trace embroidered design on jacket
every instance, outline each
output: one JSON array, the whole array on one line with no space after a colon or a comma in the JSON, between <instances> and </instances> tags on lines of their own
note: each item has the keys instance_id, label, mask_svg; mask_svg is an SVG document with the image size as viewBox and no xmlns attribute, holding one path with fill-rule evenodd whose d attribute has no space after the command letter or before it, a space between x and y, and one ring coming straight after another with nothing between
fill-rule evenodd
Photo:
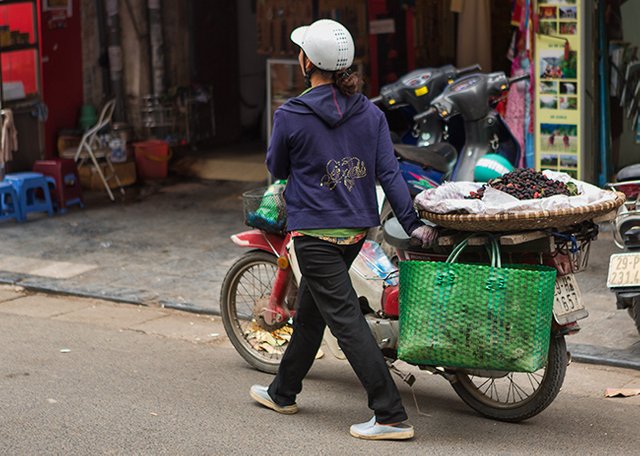
<instances>
[{"instance_id":1,"label":"embroidered design on jacket","mask_svg":"<svg viewBox=\"0 0 640 456\"><path fill-rule=\"evenodd\" d=\"M355 179L364 178L367 174L366 166L361 160L355 157L346 157L339 160L331 160L327 163L326 168L327 174L324 175L321 180L321 186L325 186L332 190L340 183L344 184L347 189L351 191L355 184Z\"/></svg>"}]
</instances>

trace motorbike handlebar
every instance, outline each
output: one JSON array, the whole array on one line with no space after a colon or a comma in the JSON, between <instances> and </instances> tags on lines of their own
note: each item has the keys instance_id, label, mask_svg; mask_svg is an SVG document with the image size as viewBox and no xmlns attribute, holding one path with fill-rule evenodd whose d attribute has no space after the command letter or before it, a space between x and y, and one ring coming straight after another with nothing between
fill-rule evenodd
<instances>
[{"instance_id":1,"label":"motorbike handlebar","mask_svg":"<svg viewBox=\"0 0 640 456\"><path fill-rule=\"evenodd\" d=\"M381 102L383 99L384 98L380 95L372 98L370 98L370 100L373 104L377 104Z\"/></svg>"},{"instance_id":2,"label":"motorbike handlebar","mask_svg":"<svg viewBox=\"0 0 640 456\"><path fill-rule=\"evenodd\" d=\"M413 119L415 122L419 122L427 118L436 113L437 113L437 109L434 107L430 107L429 109L425 111L414 116Z\"/></svg>"},{"instance_id":3,"label":"motorbike handlebar","mask_svg":"<svg viewBox=\"0 0 640 456\"><path fill-rule=\"evenodd\" d=\"M511 85L518 82L530 79L530 74L527 73L522 75L513 77L509 79L509 84Z\"/></svg>"},{"instance_id":4,"label":"motorbike handlebar","mask_svg":"<svg viewBox=\"0 0 640 456\"><path fill-rule=\"evenodd\" d=\"M481 65L477 64L459 69L456 70L456 74L458 77L464 75L472 73L481 71L482 69Z\"/></svg>"}]
</instances>

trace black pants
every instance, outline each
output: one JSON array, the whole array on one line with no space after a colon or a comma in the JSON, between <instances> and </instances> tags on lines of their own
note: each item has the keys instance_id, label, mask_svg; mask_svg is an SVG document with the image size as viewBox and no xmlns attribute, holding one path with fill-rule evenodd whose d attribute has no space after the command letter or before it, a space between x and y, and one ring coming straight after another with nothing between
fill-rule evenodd
<instances>
[{"instance_id":1,"label":"black pants","mask_svg":"<svg viewBox=\"0 0 640 456\"><path fill-rule=\"evenodd\" d=\"M383 425L403 421L407 418L399 393L388 369L384 358L364 318L355 292L352 286L348 272L362 245L363 241L354 245L337 245L309 236L300 236L294 240L295 251L303 276L298 293L297 311L294 320L294 332L280 364L278 373L269 388L269 394L274 401L282 406L293 404L297 395L302 389L302 381L311 367L322 341L325 326L328 325L367 393L369 407L374 411L377 421Z\"/></svg>"}]
</instances>

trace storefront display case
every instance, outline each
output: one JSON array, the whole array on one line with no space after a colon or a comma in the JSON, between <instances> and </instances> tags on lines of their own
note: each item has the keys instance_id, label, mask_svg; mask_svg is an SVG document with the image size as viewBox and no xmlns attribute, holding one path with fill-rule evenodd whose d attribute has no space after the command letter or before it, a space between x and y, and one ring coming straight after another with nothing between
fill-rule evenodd
<instances>
[{"instance_id":1,"label":"storefront display case","mask_svg":"<svg viewBox=\"0 0 640 456\"><path fill-rule=\"evenodd\" d=\"M2 103L40 96L40 69L38 51L37 4L36 0L6 0L0 2L0 61L2 68L1 76L2 84L0 88L0 99Z\"/></svg>"},{"instance_id":2,"label":"storefront display case","mask_svg":"<svg viewBox=\"0 0 640 456\"><path fill-rule=\"evenodd\" d=\"M42 124L37 113L43 111L37 107L41 106L41 84L38 19L39 15L39 2L35 0L0 0L0 107L12 109L18 134L19 149L10 165L10 171L18 171L29 169L35 160L42 158Z\"/></svg>"}]
</instances>

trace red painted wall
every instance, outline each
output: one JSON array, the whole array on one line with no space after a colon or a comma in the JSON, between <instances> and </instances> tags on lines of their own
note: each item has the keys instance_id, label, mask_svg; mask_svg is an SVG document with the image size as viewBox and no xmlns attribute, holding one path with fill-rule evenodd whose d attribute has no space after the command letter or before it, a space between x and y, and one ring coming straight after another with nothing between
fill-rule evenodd
<instances>
[{"instance_id":1,"label":"red painted wall","mask_svg":"<svg viewBox=\"0 0 640 456\"><path fill-rule=\"evenodd\" d=\"M43 98L49 110L49 116L45 126L45 156L49 158L57 155L57 136L60 129L76 127L80 108L83 103L82 57L80 0L72 0L73 4L72 16L62 20L55 21L55 13L49 12L42 12L41 31L42 41L41 45Z\"/></svg>"},{"instance_id":2,"label":"red painted wall","mask_svg":"<svg viewBox=\"0 0 640 456\"><path fill-rule=\"evenodd\" d=\"M21 81L24 85L26 95L37 92L36 63L36 53L32 50L18 51L3 53L2 58L2 73L4 82ZM31 3L18 4L0 5L0 25L9 27L11 31L18 31L24 33L29 33L29 43L35 43L34 31L33 8Z\"/></svg>"}]
</instances>

